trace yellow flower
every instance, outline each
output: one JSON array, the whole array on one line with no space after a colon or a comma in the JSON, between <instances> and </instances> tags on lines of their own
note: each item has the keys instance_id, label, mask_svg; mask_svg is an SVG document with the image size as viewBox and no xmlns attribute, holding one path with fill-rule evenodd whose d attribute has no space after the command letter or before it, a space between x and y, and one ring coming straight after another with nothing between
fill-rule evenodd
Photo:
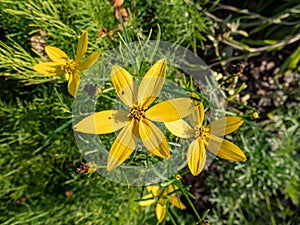
<instances>
[{"instance_id":1,"label":"yellow flower","mask_svg":"<svg viewBox=\"0 0 300 225\"><path fill-rule=\"evenodd\" d=\"M68 92L73 96L75 96L78 86L80 82L80 77L78 72L86 69L92 65L96 62L100 54L98 51L90 55L87 59L82 62L80 62L85 54L87 50L88 40L88 34L85 30L79 39L76 53L75 60L70 59L67 54L58 48L51 46L45 46L45 50L48 56L52 61L52 62L39 63L32 68L42 74L49 76L61 75L65 74L65 76L68 81Z\"/></svg>"},{"instance_id":2,"label":"yellow flower","mask_svg":"<svg viewBox=\"0 0 300 225\"><path fill-rule=\"evenodd\" d=\"M172 204L176 207L182 210L187 208L186 207L180 200L175 192L180 188L172 184L162 190L159 186L147 186L147 189L150 194L145 195L139 203L140 206L149 206L155 203L156 203L156 216L158 220L158 222L162 222L164 220L167 210L166 206L167 202L171 203Z\"/></svg>"},{"instance_id":3,"label":"yellow flower","mask_svg":"<svg viewBox=\"0 0 300 225\"><path fill-rule=\"evenodd\" d=\"M164 83L166 72L166 60L158 60L145 75L141 82L139 89L132 76L126 70L119 66L115 65L112 67L111 76L112 82L116 92L122 101L129 109L128 111L120 110L111 110L101 111L85 118L78 123L74 128L76 131L93 134L106 134L122 129L113 144L110 150L108 159L107 170L110 171L125 161L132 153L136 147L139 137L140 137L144 145L150 152L161 158L169 158L170 152L165 136L159 128L151 121L162 122L168 122L178 120L187 116L193 111L193 103L191 99L187 98L176 98L161 102L151 107L150 106L159 94Z\"/></svg>"},{"instance_id":4,"label":"yellow flower","mask_svg":"<svg viewBox=\"0 0 300 225\"><path fill-rule=\"evenodd\" d=\"M206 161L206 148L215 155L219 157L227 160L238 161L245 161L246 157L240 148L231 142L220 137L221 136L231 133L239 128L243 124L243 120L239 117L233 116L224 117L217 120L206 126L203 126L204 114L204 108L202 103L194 100L196 110L194 112L189 118L189 120L192 126L191 126L183 120L174 121L165 123L168 130L175 135L179 137L186 138L194 138L194 140L190 143L187 154L188 165L191 172L194 176L198 175L203 169L205 165ZM196 97L194 93L193 97Z\"/></svg>"}]
</instances>

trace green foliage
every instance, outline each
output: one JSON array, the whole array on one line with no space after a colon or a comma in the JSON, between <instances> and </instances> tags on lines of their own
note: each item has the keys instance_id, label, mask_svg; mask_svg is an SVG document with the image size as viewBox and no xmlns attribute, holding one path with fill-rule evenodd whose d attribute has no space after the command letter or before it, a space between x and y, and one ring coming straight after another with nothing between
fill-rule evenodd
<instances>
[{"instance_id":1,"label":"green foliage","mask_svg":"<svg viewBox=\"0 0 300 225\"><path fill-rule=\"evenodd\" d=\"M149 1L132 1L130 7L132 11L134 24L132 24L134 30L139 29L142 33L147 35L150 29L157 30L157 24L161 25L162 35L162 40L165 41L174 42L190 48L196 52L198 48L203 49L204 47L204 42L206 39L204 34L210 24L208 19L202 11L200 5L204 5L205 1L198 1L194 2L186 1L168 1L153 0Z\"/></svg>"},{"instance_id":2,"label":"green foliage","mask_svg":"<svg viewBox=\"0 0 300 225\"><path fill-rule=\"evenodd\" d=\"M68 107L72 100L64 89L65 85L57 86L51 84L28 88L19 83L1 80L2 91L4 86L10 85L11 90L18 91L9 96L4 93L1 97L0 118L2 122L0 143L1 153L0 163L2 172L0 182L1 189L0 194L1 202L0 206L1 212L0 218L1 224L46 224L79 224L91 222L98 224L139 224L142 215L134 200L140 196L135 190L116 185L96 175L89 177L74 173L75 168L81 157L75 142L72 129L69 125L54 133L57 128L67 123L71 118L71 113ZM63 96L57 97L54 89L58 89L59 93L63 93ZM67 192L73 192L73 196L67 197Z\"/></svg>"},{"instance_id":3,"label":"green foliage","mask_svg":"<svg viewBox=\"0 0 300 225\"><path fill-rule=\"evenodd\" d=\"M247 128L239 135L242 145L239 146L246 151L248 159L246 163L239 163L235 164L218 161L216 173L212 174L208 177L207 182L210 187L211 196L211 200L215 205L212 211L213 213L208 215L209 221L215 224L276 224L276 221L285 224L294 224L299 223L299 218L297 212L293 211L290 205L282 205L281 199L284 192L291 196L295 204L299 198L299 193L296 188L299 182L299 171L300 167L299 160L300 138L299 108L288 108L288 115L282 116L282 111L275 111L281 115L279 117L271 116L275 123L267 126L269 129L280 130L283 134L282 138L273 133L264 131L261 127L249 121L247 123Z\"/></svg>"}]
</instances>

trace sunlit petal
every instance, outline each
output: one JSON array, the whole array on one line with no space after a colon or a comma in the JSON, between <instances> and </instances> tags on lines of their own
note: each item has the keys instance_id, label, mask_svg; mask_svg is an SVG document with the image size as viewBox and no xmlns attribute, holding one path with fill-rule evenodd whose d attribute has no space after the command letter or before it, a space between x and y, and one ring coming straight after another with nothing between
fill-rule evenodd
<instances>
[{"instance_id":1,"label":"sunlit petal","mask_svg":"<svg viewBox=\"0 0 300 225\"><path fill-rule=\"evenodd\" d=\"M183 138L190 138L194 136L194 131L192 127L187 123L183 120L176 120L178 121L168 122L164 123L166 127L170 132L176 136Z\"/></svg>"},{"instance_id":2,"label":"sunlit petal","mask_svg":"<svg viewBox=\"0 0 300 225\"><path fill-rule=\"evenodd\" d=\"M191 172L194 176L198 175L203 169L205 165L206 161L206 152L204 143L200 140L202 139L196 139L192 141L192 142L189 146L187 157L188 165Z\"/></svg>"},{"instance_id":3,"label":"sunlit petal","mask_svg":"<svg viewBox=\"0 0 300 225\"><path fill-rule=\"evenodd\" d=\"M78 73L73 74L69 75L68 86L68 92L73 96L75 96L80 82L80 77Z\"/></svg>"},{"instance_id":4,"label":"sunlit petal","mask_svg":"<svg viewBox=\"0 0 300 225\"><path fill-rule=\"evenodd\" d=\"M36 65L33 66L33 69L39 73L49 76L62 75L65 73L60 64L53 62L46 62L44 63L40 63Z\"/></svg>"},{"instance_id":5,"label":"sunlit petal","mask_svg":"<svg viewBox=\"0 0 300 225\"><path fill-rule=\"evenodd\" d=\"M152 153L162 158L169 158L170 156L170 151L168 145L168 144L164 135L161 131L155 124L148 120L145 119L140 121L139 132L143 143L148 150Z\"/></svg>"},{"instance_id":6,"label":"sunlit petal","mask_svg":"<svg viewBox=\"0 0 300 225\"><path fill-rule=\"evenodd\" d=\"M165 101L164 101L155 105L146 111L145 115L148 119L159 122L169 122L178 120L183 118L187 116L193 112L194 108L192 100L188 98L175 98Z\"/></svg>"},{"instance_id":7,"label":"sunlit petal","mask_svg":"<svg viewBox=\"0 0 300 225\"><path fill-rule=\"evenodd\" d=\"M153 198L153 194L148 194L144 196L143 195L141 202L140 200L138 204L141 206L149 206L156 202L157 201Z\"/></svg>"},{"instance_id":8,"label":"sunlit petal","mask_svg":"<svg viewBox=\"0 0 300 225\"><path fill-rule=\"evenodd\" d=\"M246 159L246 157L242 150L237 146L231 142L227 140L225 140L219 137L212 135L210 135L210 136L207 148L214 154L221 158L228 160L235 161L245 161Z\"/></svg>"},{"instance_id":9,"label":"sunlit petal","mask_svg":"<svg viewBox=\"0 0 300 225\"><path fill-rule=\"evenodd\" d=\"M150 192L155 196L156 196L160 195L162 191L161 192L160 186L154 185L152 186L147 186L148 193L149 192Z\"/></svg>"},{"instance_id":10,"label":"sunlit petal","mask_svg":"<svg viewBox=\"0 0 300 225\"><path fill-rule=\"evenodd\" d=\"M202 103L203 102L197 102L197 106L196 104L193 113L190 114L189 118L190 124L191 122L192 127L201 126L202 126L202 125L204 118L204 107Z\"/></svg>"},{"instance_id":11,"label":"sunlit petal","mask_svg":"<svg viewBox=\"0 0 300 225\"><path fill-rule=\"evenodd\" d=\"M134 81L132 76L126 70L119 66L115 65L112 67L111 76L112 82L114 86L116 92L120 98L128 107L132 107L133 104L136 103L137 99L137 87L135 81Z\"/></svg>"},{"instance_id":12,"label":"sunlit petal","mask_svg":"<svg viewBox=\"0 0 300 225\"><path fill-rule=\"evenodd\" d=\"M45 50L48 56L52 61L63 65L64 63L65 65L65 62L69 60L69 57L66 55L67 54L58 48L51 46L47 46L46 45Z\"/></svg>"},{"instance_id":13,"label":"sunlit petal","mask_svg":"<svg viewBox=\"0 0 300 225\"><path fill-rule=\"evenodd\" d=\"M173 192L179 189L179 187L175 185L171 184L172 185L169 185L166 191L166 194L172 193L174 196L175 192L174 194Z\"/></svg>"},{"instance_id":14,"label":"sunlit petal","mask_svg":"<svg viewBox=\"0 0 300 225\"><path fill-rule=\"evenodd\" d=\"M76 52L75 61L77 63L79 63L83 57L87 50L88 42L88 35L87 31L84 31L79 39Z\"/></svg>"},{"instance_id":15,"label":"sunlit petal","mask_svg":"<svg viewBox=\"0 0 300 225\"><path fill-rule=\"evenodd\" d=\"M120 129L125 126L128 122L128 112L119 110L108 110L104 111L98 112L87 117L82 120L74 126L74 130L77 131L84 133L95 134L104 134L111 133Z\"/></svg>"},{"instance_id":16,"label":"sunlit petal","mask_svg":"<svg viewBox=\"0 0 300 225\"><path fill-rule=\"evenodd\" d=\"M138 92L138 100L142 107L145 107L151 104L159 94L164 83L165 78L166 74L166 60L162 59L158 61L147 71L140 85Z\"/></svg>"},{"instance_id":17,"label":"sunlit petal","mask_svg":"<svg viewBox=\"0 0 300 225\"><path fill-rule=\"evenodd\" d=\"M99 52L95 52L93 53L84 61L77 66L77 69L80 70L84 70L93 65L98 59L100 55L100 53Z\"/></svg>"},{"instance_id":18,"label":"sunlit petal","mask_svg":"<svg viewBox=\"0 0 300 225\"><path fill-rule=\"evenodd\" d=\"M160 199L158 203L156 205L156 214L158 221L158 222L162 222L164 219L166 215L166 210L167 212L165 200L161 199Z\"/></svg>"},{"instance_id":19,"label":"sunlit petal","mask_svg":"<svg viewBox=\"0 0 300 225\"><path fill-rule=\"evenodd\" d=\"M138 140L138 124L134 121L132 121L132 122L124 127L120 132L113 144L109 152L107 167L107 170L110 171L112 170L124 162L132 153L136 147Z\"/></svg>"},{"instance_id":20,"label":"sunlit petal","mask_svg":"<svg viewBox=\"0 0 300 225\"><path fill-rule=\"evenodd\" d=\"M226 134L232 133L232 132L236 130L242 125L244 121L239 117L233 116L227 116L229 117L224 117L217 120L213 122L207 126L205 127L209 128L211 134L215 135L216 136L223 136Z\"/></svg>"}]
</instances>

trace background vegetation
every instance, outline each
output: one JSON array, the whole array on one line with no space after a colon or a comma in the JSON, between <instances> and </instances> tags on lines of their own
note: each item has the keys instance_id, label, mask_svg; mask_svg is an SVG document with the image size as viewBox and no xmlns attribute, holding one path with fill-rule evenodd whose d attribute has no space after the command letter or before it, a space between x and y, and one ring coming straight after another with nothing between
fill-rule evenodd
<instances>
[{"instance_id":1,"label":"background vegetation","mask_svg":"<svg viewBox=\"0 0 300 225\"><path fill-rule=\"evenodd\" d=\"M248 158L247 162L235 163L217 160L205 171L195 178L188 175L183 178L184 183L191 186L191 191L195 198L194 203L200 214L206 214L205 219L211 224L300 224L300 175L299 83L300 37L300 4L297 0L237 1L224 0L218 1L195 0L191 1L163 1L159 0L141 1L125 1L122 7L128 12L127 31L131 40L145 40L152 28L152 40L158 36L157 23L162 28L161 40L179 43L197 53L213 70L228 100L230 113L237 113L245 118L245 124L234 136L234 142L244 150ZM89 51L105 51L119 45L118 25L113 2L106 0L66 0L62 1L46 0L0 0L0 7L0 147L1 151L0 164L0 224L156 224L154 209L140 208L135 201L142 195L142 188L128 188L108 181L96 174L89 176L76 173L77 164L83 160L75 142L71 125L71 113L72 97L67 93L65 80L59 78L42 76L33 71L32 66L45 58L44 45L50 45L62 48L69 56L83 29L89 32ZM192 224L197 222L189 206L185 211L171 210L178 224ZM253 118L253 112L259 112L260 118Z\"/></svg>"}]
</instances>

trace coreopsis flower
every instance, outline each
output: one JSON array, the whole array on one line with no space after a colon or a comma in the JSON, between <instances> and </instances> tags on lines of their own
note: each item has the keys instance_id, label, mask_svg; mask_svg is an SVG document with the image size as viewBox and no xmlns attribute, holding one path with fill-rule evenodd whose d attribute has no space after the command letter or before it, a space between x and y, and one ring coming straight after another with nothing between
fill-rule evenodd
<instances>
[{"instance_id":1,"label":"coreopsis flower","mask_svg":"<svg viewBox=\"0 0 300 225\"><path fill-rule=\"evenodd\" d=\"M167 209L167 202L171 203L173 205L181 210L186 209L186 207L181 201L178 196L176 192L179 188L176 186L172 184L162 190L160 186L147 186L147 190L151 193L144 196L143 196L141 201L139 201L139 205L142 206L149 206L153 204L156 204L156 216L158 220L158 222L162 222L164 219L166 215Z\"/></svg>"},{"instance_id":2,"label":"coreopsis flower","mask_svg":"<svg viewBox=\"0 0 300 225\"><path fill-rule=\"evenodd\" d=\"M168 130L175 135L182 138L194 138L194 140L190 143L187 154L187 159L189 168L191 172L194 176L198 175L203 169L205 165L206 161L206 149L219 157L227 160L236 161L245 161L246 157L242 150L237 146L231 142L222 138L225 135L231 133L239 128L243 124L243 120L241 118L234 116L229 116L221 118L217 120L206 126L203 125L204 115L204 107L202 102L194 101L195 105L195 111L189 117L190 125L182 119L177 121L169 122L165 123ZM196 97L195 94L191 96Z\"/></svg>"},{"instance_id":3,"label":"coreopsis flower","mask_svg":"<svg viewBox=\"0 0 300 225\"><path fill-rule=\"evenodd\" d=\"M165 80L166 72L166 61L162 59L155 63L145 75L140 84L139 88L131 75L122 67L115 65L112 67L111 78L115 91L128 109L127 111L123 110L106 110L95 113L85 118L74 126L74 130L84 133L95 134L105 134L114 132L121 129L110 149L108 159L107 170L110 171L125 161L132 153L136 147L139 137L147 149L153 154L159 157L168 159L170 155L170 151L165 137L162 131L151 121L160 122L168 122L177 120L188 116L193 110L193 103L191 99L187 98L176 98L164 101L152 106L152 104L160 92Z\"/></svg>"},{"instance_id":4,"label":"coreopsis flower","mask_svg":"<svg viewBox=\"0 0 300 225\"><path fill-rule=\"evenodd\" d=\"M96 62L100 54L99 52L92 53L87 59L81 62L87 50L88 42L88 34L85 30L79 39L76 52L75 59L73 60L68 57L66 53L58 48L51 46L46 46L45 50L48 56L52 61L52 62L39 63L32 68L42 74L49 76L53 76L64 75L68 81L68 92L73 96L75 96L78 86L80 82L80 77L78 72L86 69L92 65Z\"/></svg>"}]
</instances>

